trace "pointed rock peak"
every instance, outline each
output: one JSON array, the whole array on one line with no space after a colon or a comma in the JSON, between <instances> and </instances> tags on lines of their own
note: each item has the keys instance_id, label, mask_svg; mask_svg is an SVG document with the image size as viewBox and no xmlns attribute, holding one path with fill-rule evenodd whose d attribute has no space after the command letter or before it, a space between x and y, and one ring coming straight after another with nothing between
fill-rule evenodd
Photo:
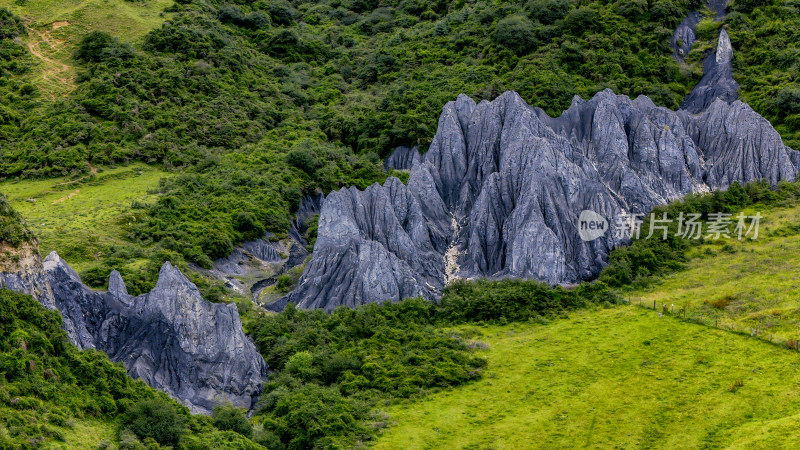
<instances>
[{"instance_id":1,"label":"pointed rock peak","mask_svg":"<svg viewBox=\"0 0 800 450\"><path fill-rule=\"evenodd\" d=\"M459 103L465 103L469 104L470 103L474 104L474 100L472 98L465 94L462 93L457 96L456 102Z\"/></svg>"},{"instance_id":2,"label":"pointed rock peak","mask_svg":"<svg viewBox=\"0 0 800 450\"><path fill-rule=\"evenodd\" d=\"M76 271L72 268L58 255L56 251L52 251L43 261L43 266L46 271L54 272L60 270L64 272L68 277L74 281L81 282L80 277Z\"/></svg>"},{"instance_id":3,"label":"pointed rock peak","mask_svg":"<svg viewBox=\"0 0 800 450\"><path fill-rule=\"evenodd\" d=\"M129 295L124 282L120 274L117 270L113 270L109 276L108 287L108 293L109 293L117 297L125 297Z\"/></svg>"},{"instance_id":4,"label":"pointed rock peak","mask_svg":"<svg viewBox=\"0 0 800 450\"><path fill-rule=\"evenodd\" d=\"M607 88L595 94L595 97L603 99L614 99L618 96L617 95L611 88Z\"/></svg>"},{"instance_id":5,"label":"pointed rock peak","mask_svg":"<svg viewBox=\"0 0 800 450\"><path fill-rule=\"evenodd\" d=\"M155 290L166 288L176 284L182 284L194 287L194 285L189 280L179 269L175 267L168 261L162 265L156 285Z\"/></svg>"},{"instance_id":6,"label":"pointed rock peak","mask_svg":"<svg viewBox=\"0 0 800 450\"><path fill-rule=\"evenodd\" d=\"M62 261L60 257L55 250L53 251L52 251L45 257L44 262L51 262L57 264L61 262Z\"/></svg>"},{"instance_id":7,"label":"pointed rock peak","mask_svg":"<svg viewBox=\"0 0 800 450\"><path fill-rule=\"evenodd\" d=\"M728 64L732 61L733 51L731 42L726 30L722 29L719 36L717 48L716 53L716 63L719 65Z\"/></svg>"},{"instance_id":8,"label":"pointed rock peak","mask_svg":"<svg viewBox=\"0 0 800 450\"><path fill-rule=\"evenodd\" d=\"M585 100L578 95L574 95L571 102L569 109L571 109L574 107L581 105L587 101Z\"/></svg>"}]
</instances>

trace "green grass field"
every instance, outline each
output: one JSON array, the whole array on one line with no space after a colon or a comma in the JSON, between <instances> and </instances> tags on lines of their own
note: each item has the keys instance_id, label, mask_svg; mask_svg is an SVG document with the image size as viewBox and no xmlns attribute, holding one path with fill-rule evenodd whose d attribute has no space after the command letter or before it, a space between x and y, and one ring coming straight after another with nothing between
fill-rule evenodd
<instances>
[{"instance_id":1,"label":"green grass field","mask_svg":"<svg viewBox=\"0 0 800 450\"><path fill-rule=\"evenodd\" d=\"M678 310L685 307L689 315L707 323L718 321L720 326L732 327L747 333L753 327L762 338L779 342L797 340L800 333L800 258L800 226L800 207L764 210L759 239L754 241L731 239L693 249L687 269L665 277L658 285L632 292L629 297L634 304L640 301L651 306L655 300L659 306L665 304Z\"/></svg>"},{"instance_id":2,"label":"green grass field","mask_svg":"<svg viewBox=\"0 0 800 450\"><path fill-rule=\"evenodd\" d=\"M575 313L572 317L545 325L529 324L461 328L489 347L483 352L489 363L483 379L464 387L435 394L419 402L387 408L391 424L377 442L375 448L543 448L582 447L601 448L793 448L800 434L800 354L753 338L661 316L653 311L629 305L616 308Z\"/></svg>"},{"instance_id":3,"label":"green grass field","mask_svg":"<svg viewBox=\"0 0 800 450\"><path fill-rule=\"evenodd\" d=\"M161 25L170 15L163 13L165 8L173 4L173 0L147 0L134 2L123 0L0 0L0 8L5 7L22 18L28 27L28 35L24 40L29 50L37 62L36 66L30 76L31 81L40 88L46 99L56 99L64 96L75 88L75 71L73 64L72 53L84 35L95 30L104 31L126 42L137 43L141 41L147 32Z\"/></svg>"},{"instance_id":4,"label":"green grass field","mask_svg":"<svg viewBox=\"0 0 800 450\"><path fill-rule=\"evenodd\" d=\"M83 30L98 30L107 32L123 40L136 42L152 29L161 25L166 18L161 14L165 8L173 4L174 0L146 0L142 1L106 0L0 0L0 7L5 7L24 19L36 28L42 28L57 22L68 22L74 31Z\"/></svg>"},{"instance_id":5,"label":"green grass field","mask_svg":"<svg viewBox=\"0 0 800 450\"><path fill-rule=\"evenodd\" d=\"M40 250L43 255L55 250L80 272L93 262L108 245L132 245L123 239L125 221L134 219L129 213L132 201L148 202L153 200L155 196L147 192L157 186L159 180L169 174L155 168L141 164L105 170L80 180L60 179L30 180L0 183L0 191L6 195L14 208L19 212L40 241ZM141 262L133 260L128 263L134 265Z\"/></svg>"}]
</instances>

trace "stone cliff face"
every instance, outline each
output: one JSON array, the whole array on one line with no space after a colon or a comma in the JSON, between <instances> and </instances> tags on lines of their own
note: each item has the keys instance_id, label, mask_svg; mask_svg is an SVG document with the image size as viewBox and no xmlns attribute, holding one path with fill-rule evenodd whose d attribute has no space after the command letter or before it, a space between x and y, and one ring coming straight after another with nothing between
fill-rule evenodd
<instances>
[{"instance_id":1,"label":"stone cliff face","mask_svg":"<svg viewBox=\"0 0 800 450\"><path fill-rule=\"evenodd\" d=\"M689 193L724 188L736 181L743 183L765 178L772 183L796 178L798 153L784 146L777 132L745 103L716 98L701 115L657 107L646 96L632 100L607 90L586 101L576 97L568 110L555 119L528 105L513 91L493 101L477 103L463 95L445 106L431 148L412 166L407 186L394 178L361 191L351 187L329 194L321 211L317 244L297 289L285 299L304 308L332 308L421 296L435 299L449 279L479 277L510 277L532 278L555 284L591 279L601 271L611 249L624 242L610 233L588 242L581 239L576 225L579 212L590 209L609 219L623 213L642 213ZM411 159L405 149L399 161Z\"/></svg>"},{"instance_id":2,"label":"stone cliff face","mask_svg":"<svg viewBox=\"0 0 800 450\"><path fill-rule=\"evenodd\" d=\"M64 322L63 326L73 343L81 349L96 349L106 352L112 360L122 362L131 376L167 393L184 403L193 413L210 413L214 406L222 402L230 402L239 407L252 409L268 370L267 365L243 331L236 306L232 304L214 304L203 300L196 287L177 269L167 262L162 268L156 286L150 293L135 297L129 295L119 272L111 272L108 292L97 292L85 286L75 272L54 251L43 260L33 256L15 271L0 273L0 286L32 295L47 307L60 311Z\"/></svg>"},{"instance_id":3,"label":"stone cliff face","mask_svg":"<svg viewBox=\"0 0 800 450\"><path fill-rule=\"evenodd\" d=\"M727 32L723 29L720 34L716 50L704 59L704 74L700 81L684 100L681 109L691 113L700 113L713 104L715 100L720 99L730 103L737 99L739 86L733 77L732 59L733 55L732 45Z\"/></svg>"},{"instance_id":4,"label":"stone cliff face","mask_svg":"<svg viewBox=\"0 0 800 450\"><path fill-rule=\"evenodd\" d=\"M705 58L704 75L677 112L655 106L646 96L633 99L604 91L587 101L576 97L569 109L556 119L529 105L511 91L491 102L476 103L464 95L445 106L431 147L423 156L415 149L400 147L386 160L386 169L411 170L407 186L395 178L361 191L351 188L329 194L321 211L317 243L297 289L282 300L306 308L332 308L420 296L437 299L446 283L457 278L490 277L533 278L553 284L565 284L593 278L600 272L612 248L624 243L624 235L608 232L595 240L583 241L577 228L579 214L587 209L610 221L622 214L641 213L685 195L766 178L772 184L796 178L800 154L786 147L771 124L739 100L732 66L733 48L724 28L720 33L716 50ZM701 15L694 11L678 27L671 43L679 62L691 47ZM727 0L711 0L707 5L720 21L726 14Z\"/></svg>"}]
</instances>

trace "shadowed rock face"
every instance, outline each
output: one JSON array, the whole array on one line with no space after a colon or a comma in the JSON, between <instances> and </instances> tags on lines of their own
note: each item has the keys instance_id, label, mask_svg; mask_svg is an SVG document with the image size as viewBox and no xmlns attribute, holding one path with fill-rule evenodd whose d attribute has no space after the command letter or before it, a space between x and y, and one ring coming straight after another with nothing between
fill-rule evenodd
<instances>
[{"instance_id":1,"label":"shadowed rock face","mask_svg":"<svg viewBox=\"0 0 800 450\"><path fill-rule=\"evenodd\" d=\"M215 405L228 401L239 407L251 409L267 374L267 365L243 331L236 306L232 304L214 304L204 300L195 286L177 269L167 262L161 269L156 286L150 293L135 297L129 295L120 274L115 271L110 274L108 292L97 292L85 286L75 272L54 251L39 264L23 268L20 272L0 274L0 284L11 289L31 294L47 307L61 311L63 326L73 343L80 349L92 348L106 352L112 360L122 362L131 376L167 393L182 402L194 413L210 413Z\"/></svg>"},{"instance_id":2,"label":"shadowed rock face","mask_svg":"<svg viewBox=\"0 0 800 450\"><path fill-rule=\"evenodd\" d=\"M738 98L738 83L734 80L732 64L733 53L732 44L726 31L722 28L715 52L706 57L704 61L704 74L700 81L684 100L681 109L693 113L699 113L705 110L718 99L731 103Z\"/></svg>"},{"instance_id":3,"label":"shadowed rock face","mask_svg":"<svg viewBox=\"0 0 800 450\"><path fill-rule=\"evenodd\" d=\"M409 170L421 160L421 155L416 147L412 148L400 146L396 148L394 152L385 160L384 165L385 170L395 169L396 170Z\"/></svg>"},{"instance_id":4,"label":"shadowed rock face","mask_svg":"<svg viewBox=\"0 0 800 450\"><path fill-rule=\"evenodd\" d=\"M696 40L696 36L695 27L700 23L702 16L700 12L696 11L692 11L678 26L675 31L671 40L671 46L673 50L673 56L677 61L682 62L691 49L692 45Z\"/></svg>"},{"instance_id":5,"label":"shadowed rock face","mask_svg":"<svg viewBox=\"0 0 800 450\"><path fill-rule=\"evenodd\" d=\"M460 277L506 277L532 278L554 284L571 283L595 277L603 267L611 249L624 242L612 232L589 242L580 239L577 217L585 209L611 219L623 212L644 212L692 192L701 192L764 178L773 183L795 179L797 152L785 147L773 127L745 104L716 99L702 115L656 107L646 96L632 100L607 90L587 101L576 97L569 109L556 119L526 104L516 93L508 92L491 102L476 103L464 95L445 105L432 146L411 169L407 186L394 178L361 191L352 188L330 193L321 210L317 243L297 289L285 299L301 307L331 310L339 305L354 306L371 302L394 301L413 296L437 298L447 281Z\"/></svg>"}]
</instances>

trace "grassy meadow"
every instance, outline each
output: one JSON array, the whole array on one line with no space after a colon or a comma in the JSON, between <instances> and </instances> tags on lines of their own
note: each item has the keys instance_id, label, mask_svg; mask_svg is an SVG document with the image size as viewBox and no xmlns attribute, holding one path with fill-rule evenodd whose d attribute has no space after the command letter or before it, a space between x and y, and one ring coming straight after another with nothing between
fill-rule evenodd
<instances>
[{"instance_id":1,"label":"grassy meadow","mask_svg":"<svg viewBox=\"0 0 800 450\"><path fill-rule=\"evenodd\" d=\"M499 326L467 326L458 328L488 348L481 353L489 361L484 378L467 386L431 395L422 401L386 408L391 425L377 441L375 448L552 448L575 447L610 448L790 448L800 435L800 355L756 339L690 323L634 306L576 312L570 318L547 324L528 323Z\"/></svg>"},{"instance_id":2,"label":"grassy meadow","mask_svg":"<svg viewBox=\"0 0 800 450\"><path fill-rule=\"evenodd\" d=\"M76 87L76 71L73 53L83 37L91 31L97 30L106 32L127 42L139 43L150 30L160 26L168 16L163 10L173 4L173 0L150 0L133 2L124 0L38 0L34 1L0 0L0 8L6 8L23 19L28 27L28 33L23 40L29 51L34 57L35 65L27 76L32 83L41 89L45 99L54 100L65 97Z\"/></svg>"},{"instance_id":3,"label":"grassy meadow","mask_svg":"<svg viewBox=\"0 0 800 450\"><path fill-rule=\"evenodd\" d=\"M150 202L156 197L148 191L157 187L160 179L169 175L165 172L143 164L134 164L129 166L103 170L79 179L63 178L0 182L0 191L7 196L12 206L19 212L40 241L40 252L44 255L56 249L79 273L90 266L109 245L126 246L134 245L124 238L126 221L136 220L129 210L133 201ZM141 262L134 259L126 264L135 265Z\"/></svg>"},{"instance_id":4,"label":"grassy meadow","mask_svg":"<svg viewBox=\"0 0 800 450\"><path fill-rule=\"evenodd\" d=\"M666 276L653 286L633 290L628 297L634 303L640 302L652 306L654 301L660 306L665 303L671 311L673 304L676 311L686 307L688 317L749 333L751 327L762 338L784 343L798 339L800 331L800 261L797 257L800 247L800 207L759 209L763 217L758 240L723 239L691 249L686 269ZM746 214L754 214L756 210L749 210Z\"/></svg>"}]
</instances>

